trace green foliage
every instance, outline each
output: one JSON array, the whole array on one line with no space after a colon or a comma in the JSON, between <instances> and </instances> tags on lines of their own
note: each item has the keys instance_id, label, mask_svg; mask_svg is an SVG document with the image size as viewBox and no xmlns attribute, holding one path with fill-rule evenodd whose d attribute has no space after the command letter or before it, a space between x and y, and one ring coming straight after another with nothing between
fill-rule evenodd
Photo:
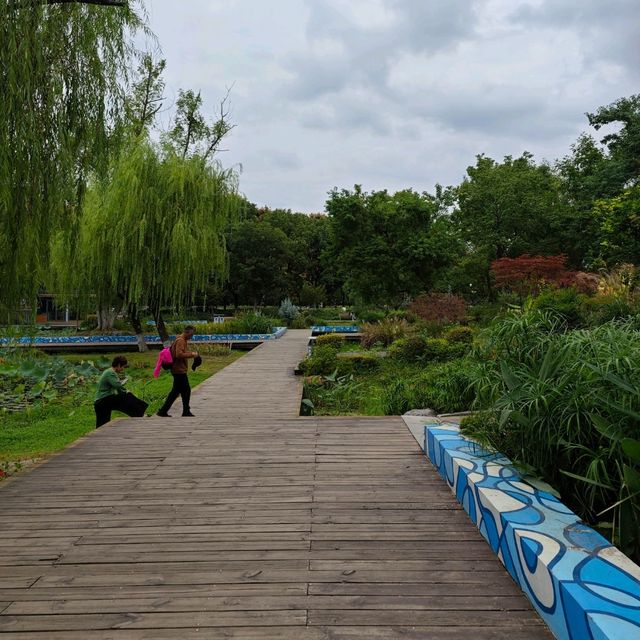
<instances>
[{"instance_id":1,"label":"green foliage","mask_svg":"<svg viewBox=\"0 0 640 640\"><path fill-rule=\"evenodd\" d=\"M577 327L582 323L583 306L588 297L579 293L574 287L567 288L548 288L540 293L537 297L531 299L530 303L532 310L539 310L543 312L549 312L562 317L569 327Z\"/></svg>"},{"instance_id":2,"label":"green foliage","mask_svg":"<svg viewBox=\"0 0 640 640\"><path fill-rule=\"evenodd\" d=\"M315 343L316 347L324 346L328 346L332 347L336 349L340 349L345 343L345 339L343 335L337 334L325 334L317 337Z\"/></svg>"},{"instance_id":3,"label":"green foliage","mask_svg":"<svg viewBox=\"0 0 640 640\"><path fill-rule=\"evenodd\" d=\"M422 357L426 350L426 338L418 335L414 335L406 338L401 338L393 342L389 348L389 356L395 358L411 362L416 361Z\"/></svg>"},{"instance_id":4,"label":"green foliage","mask_svg":"<svg viewBox=\"0 0 640 640\"><path fill-rule=\"evenodd\" d=\"M384 319L385 319L387 315L385 311L372 309L360 308L356 307L354 314L359 322L368 323L372 323L379 322Z\"/></svg>"},{"instance_id":5,"label":"green foliage","mask_svg":"<svg viewBox=\"0 0 640 640\"><path fill-rule=\"evenodd\" d=\"M422 356L423 361L427 363L451 360L462 357L469 350L469 344L462 342L450 342L443 338L430 338L425 340L424 348Z\"/></svg>"},{"instance_id":6,"label":"green foliage","mask_svg":"<svg viewBox=\"0 0 640 640\"><path fill-rule=\"evenodd\" d=\"M614 525L625 552L638 556L637 509L629 495L629 461L622 443L626 438L637 441L640 437L638 414L640 410L640 343L632 324L610 323L588 330L566 331L566 325L551 314L538 311L511 315L489 331L478 353L480 358L474 381L478 408L495 412L500 417L495 431L486 426L483 432L488 445L497 447L515 462L533 470L560 491L565 501L585 519L595 523L605 513ZM623 510L618 503L622 496L628 498Z\"/></svg>"},{"instance_id":7,"label":"green foliage","mask_svg":"<svg viewBox=\"0 0 640 640\"><path fill-rule=\"evenodd\" d=\"M412 375L406 375L393 381L384 389L381 405L384 415L398 415L415 408L430 408L440 413L467 410L471 405L475 398L473 383L474 378L471 372L475 366L471 360L460 359L447 363L431 365Z\"/></svg>"},{"instance_id":8,"label":"green foliage","mask_svg":"<svg viewBox=\"0 0 640 640\"><path fill-rule=\"evenodd\" d=\"M311 356L302 361L299 365L300 370L306 375L327 375L337 370L338 364L337 352L335 348L331 346L316 346Z\"/></svg>"},{"instance_id":9,"label":"green foliage","mask_svg":"<svg viewBox=\"0 0 640 640\"><path fill-rule=\"evenodd\" d=\"M601 256L608 264L631 263L637 264L640 260L640 183L624 190L618 195L607 200L599 200L594 203L593 213L595 218L599 223Z\"/></svg>"},{"instance_id":10,"label":"green foliage","mask_svg":"<svg viewBox=\"0 0 640 640\"><path fill-rule=\"evenodd\" d=\"M520 157L515 159L507 155L501 164L483 155L478 156L475 166L467 167L467 177L457 189L457 209L454 213L454 218L463 239L477 258L473 266L476 281L481 293L491 294L490 262L506 256L514 257L525 253L539 255L559 254L564 251L572 238L565 238L563 224L568 211L561 190L561 182L546 164L537 165L530 153L525 153Z\"/></svg>"},{"instance_id":11,"label":"green foliage","mask_svg":"<svg viewBox=\"0 0 640 640\"><path fill-rule=\"evenodd\" d=\"M174 155L162 157L151 143L140 138L123 151L108 179L94 184L88 193L84 212L79 222L79 241L73 257L74 269L70 271L64 267L69 249L63 236L57 238L54 248L60 270L59 281L70 289L96 293L99 300L109 300L115 293L126 305L138 307L147 305L154 309L166 306L180 306L194 299L195 293L204 288L213 273L221 280L227 272L226 253L222 234L226 225L237 213L235 199L231 197L235 189L235 176L206 164L198 157L181 158Z\"/></svg>"},{"instance_id":12,"label":"green foliage","mask_svg":"<svg viewBox=\"0 0 640 640\"><path fill-rule=\"evenodd\" d=\"M457 343L472 344L474 333L472 328L467 326L455 326L446 330L443 335L444 339L452 343Z\"/></svg>"},{"instance_id":13,"label":"green foliage","mask_svg":"<svg viewBox=\"0 0 640 640\"><path fill-rule=\"evenodd\" d=\"M271 333L274 327L281 324L281 319L264 316L258 313L244 313L233 319L228 319L221 323L208 323L198 324L196 328L198 333L203 334L262 334ZM176 323L172 325L172 331L176 334L182 332L187 323Z\"/></svg>"},{"instance_id":14,"label":"green foliage","mask_svg":"<svg viewBox=\"0 0 640 640\"><path fill-rule=\"evenodd\" d=\"M412 296L431 285L438 270L450 264L458 246L448 217L444 215L447 200L441 190L434 196L407 190L391 194L386 191L366 193L357 184L353 191L333 189L325 206L330 217L337 265L344 280L345 288L353 298L366 303L390 304L402 302L406 295Z\"/></svg>"},{"instance_id":15,"label":"green foliage","mask_svg":"<svg viewBox=\"0 0 640 640\"><path fill-rule=\"evenodd\" d=\"M637 316L639 310L637 301L634 297L617 295L612 293L599 295L583 300L582 316L585 326L597 326L616 319L623 319Z\"/></svg>"},{"instance_id":16,"label":"green foliage","mask_svg":"<svg viewBox=\"0 0 640 640\"><path fill-rule=\"evenodd\" d=\"M53 400L61 394L66 394L95 380L102 369L110 364L100 357L95 364L91 361L85 361L75 364L70 363L62 358L43 358L34 353L34 357L17 350L0 364L0 412L10 412L21 411Z\"/></svg>"},{"instance_id":17,"label":"green foliage","mask_svg":"<svg viewBox=\"0 0 640 640\"><path fill-rule=\"evenodd\" d=\"M104 171L111 151L111 134L123 102L123 87L133 55L136 32L145 29L140 1L134 0L121 7L109 7L80 3L17 2L7 1L0 3L0 83L2 89L2 107L0 113L0 305L11 305L34 295L49 267L49 237L61 229L71 231L82 203L85 186L91 171Z\"/></svg>"},{"instance_id":18,"label":"green foliage","mask_svg":"<svg viewBox=\"0 0 640 640\"><path fill-rule=\"evenodd\" d=\"M362 344L366 349L378 344L386 347L396 340L404 336L408 330L408 323L404 320L392 319L384 319L375 324L364 324L361 329L362 339Z\"/></svg>"},{"instance_id":19,"label":"green foliage","mask_svg":"<svg viewBox=\"0 0 640 640\"><path fill-rule=\"evenodd\" d=\"M372 372L380 367L381 358L375 354L369 353L343 353L338 356L337 361L337 368L340 374L354 374L364 372Z\"/></svg>"}]
</instances>

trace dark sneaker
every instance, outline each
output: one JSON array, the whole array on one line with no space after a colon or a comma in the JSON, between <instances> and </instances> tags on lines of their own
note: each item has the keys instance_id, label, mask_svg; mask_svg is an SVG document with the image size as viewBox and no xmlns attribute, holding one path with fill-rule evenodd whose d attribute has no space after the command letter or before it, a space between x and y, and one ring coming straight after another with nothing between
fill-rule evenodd
<instances>
[{"instance_id":1,"label":"dark sneaker","mask_svg":"<svg viewBox=\"0 0 640 640\"><path fill-rule=\"evenodd\" d=\"M195 415L194 414L190 412L187 412L182 414L182 417L195 417Z\"/></svg>"},{"instance_id":2,"label":"dark sneaker","mask_svg":"<svg viewBox=\"0 0 640 640\"><path fill-rule=\"evenodd\" d=\"M158 411L156 415L160 417L171 417L171 415L166 412L164 412Z\"/></svg>"}]
</instances>

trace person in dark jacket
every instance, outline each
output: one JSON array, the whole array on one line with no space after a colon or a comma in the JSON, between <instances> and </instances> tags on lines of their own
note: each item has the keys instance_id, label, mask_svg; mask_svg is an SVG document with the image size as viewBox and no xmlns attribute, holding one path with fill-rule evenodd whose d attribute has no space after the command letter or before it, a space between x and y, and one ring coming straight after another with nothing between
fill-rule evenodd
<instances>
[{"instance_id":1,"label":"person in dark jacket","mask_svg":"<svg viewBox=\"0 0 640 640\"><path fill-rule=\"evenodd\" d=\"M188 341L192 338L195 333L195 326L189 325L184 328L183 333L178 336L171 347L171 352L173 360L171 371L173 378L173 385L164 404L157 413L158 416L165 417L171 417L168 412L178 396L181 396L183 410L182 417L193 417L190 407L190 403L191 389L188 378L188 360L199 357L197 352L189 350Z\"/></svg>"},{"instance_id":2,"label":"person in dark jacket","mask_svg":"<svg viewBox=\"0 0 640 640\"><path fill-rule=\"evenodd\" d=\"M111 412L114 410L125 412L124 398L126 393L123 384L127 379L121 381L120 376L128 364L127 358L123 356L116 356L113 360L110 368L106 369L102 374L99 380L95 396L94 408L96 415L96 428L100 427L111 420Z\"/></svg>"}]
</instances>

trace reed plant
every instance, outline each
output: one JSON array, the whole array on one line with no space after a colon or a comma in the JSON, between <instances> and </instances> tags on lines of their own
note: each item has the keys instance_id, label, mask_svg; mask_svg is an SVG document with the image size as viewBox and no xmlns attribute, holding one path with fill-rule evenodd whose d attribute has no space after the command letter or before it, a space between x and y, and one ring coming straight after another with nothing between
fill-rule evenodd
<instances>
[{"instance_id":1,"label":"reed plant","mask_svg":"<svg viewBox=\"0 0 640 640\"><path fill-rule=\"evenodd\" d=\"M585 520L605 527L626 553L638 559L640 551L640 339L631 322L611 322L589 330L568 330L564 320L550 312L528 310L513 313L487 330L475 352L478 365L473 371L476 396L475 408L492 411L496 418L480 429L477 422L466 430L489 446L499 449L517 463L544 479L559 491L565 501Z\"/></svg>"}]
</instances>

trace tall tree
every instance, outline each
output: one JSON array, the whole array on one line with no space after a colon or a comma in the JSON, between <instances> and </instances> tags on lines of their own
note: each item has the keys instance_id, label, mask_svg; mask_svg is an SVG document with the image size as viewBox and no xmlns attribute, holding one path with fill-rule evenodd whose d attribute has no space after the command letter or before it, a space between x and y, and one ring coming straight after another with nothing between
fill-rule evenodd
<instances>
[{"instance_id":1,"label":"tall tree","mask_svg":"<svg viewBox=\"0 0 640 640\"><path fill-rule=\"evenodd\" d=\"M211 278L223 279L227 272L227 257L224 239L224 231L229 221L237 215L236 175L195 157L183 158L174 154L162 155L146 138L138 138L123 151L108 178L95 183L88 193L83 216L80 223L80 246L77 256L77 270L92 291L104 298L116 294L126 306L139 341L140 349L144 349L139 313L144 306L154 311L160 336L166 341L168 335L161 322L160 310L165 306L179 307L193 300L198 292L204 290Z\"/></svg>"},{"instance_id":2,"label":"tall tree","mask_svg":"<svg viewBox=\"0 0 640 640\"><path fill-rule=\"evenodd\" d=\"M330 193L326 206L331 222L335 258L341 270L347 293L356 300L367 303L396 304L432 286L438 272L450 263L453 257L445 243L433 232L444 228L434 223L443 215L438 197L407 190L391 194L386 191L365 193L357 184L353 191L333 189Z\"/></svg>"},{"instance_id":3,"label":"tall tree","mask_svg":"<svg viewBox=\"0 0 640 640\"><path fill-rule=\"evenodd\" d=\"M481 270L486 283L486 290L491 293L490 263L504 257L514 257L525 253L543 255L569 253L563 240L563 225L567 212L559 180L546 164L536 165L531 154L525 153L519 158L505 157L502 163L482 155L478 156L475 166L468 167L467 176L457 190L457 208L453 215L462 237L475 254L483 257Z\"/></svg>"},{"instance_id":4,"label":"tall tree","mask_svg":"<svg viewBox=\"0 0 640 640\"><path fill-rule=\"evenodd\" d=\"M145 29L141 0L123 3L114 1L44 2L40 0L5 1L0 4L0 87L2 94L0 113L0 298L0 305L13 305L21 298L34 295L48 261L50 235L57 230L72 225L81 206L87 178L92 170L104 170L109 150L109 129L123 102L122 86L134 52L133 37L138 29Z\"/></svg>"}]
</instances>

